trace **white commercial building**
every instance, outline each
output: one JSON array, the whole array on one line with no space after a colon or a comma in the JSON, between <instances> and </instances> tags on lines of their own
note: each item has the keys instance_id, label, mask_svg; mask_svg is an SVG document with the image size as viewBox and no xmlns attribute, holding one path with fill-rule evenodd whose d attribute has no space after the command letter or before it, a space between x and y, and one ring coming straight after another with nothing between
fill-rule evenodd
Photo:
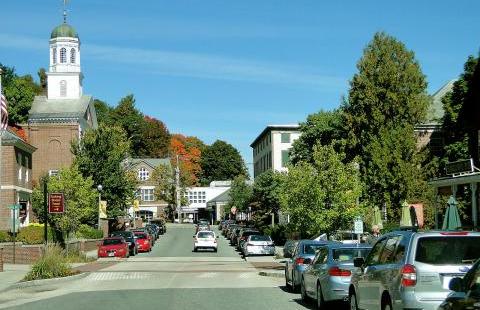
<instances>
[{"instance_id":1,"label":"white commercial building","mask_svg":"<svg viewBox=\"0 0 480 310\"><path fill-rule=\"evenodd\" d=\"M289 161L289 152L294 141L300 137L300 126L297 124L292 124L290 125L268 125L251 144L253 150L254 178L255 178L262 173L270 169L277 171L287 171L286 165Z\"/></svg>"},{"instance_id":2,"label":"white commercial building","mask_svg":"<svg viewBox=\"0 0 480 310\"><path fill-rule=\"evenodd\" d=\"M231 181L212 181L208 187L193 187L187 188L185 193L185 197L188 201L188 206L183 206L180 211L185 214L183 218L188 219L192 221L196 221L200 218L206 218L211 219L213 215L214 221L216 218L216 214L214 214L207 209L207 202L219 196L229 190L231 186Z\"/></svg>"}]
</instances>

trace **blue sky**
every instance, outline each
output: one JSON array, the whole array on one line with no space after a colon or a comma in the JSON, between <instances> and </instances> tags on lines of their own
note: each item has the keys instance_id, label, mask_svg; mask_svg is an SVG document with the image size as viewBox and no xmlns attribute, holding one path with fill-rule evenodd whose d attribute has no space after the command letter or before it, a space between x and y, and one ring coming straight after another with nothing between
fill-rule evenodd
<instances>
[{"instance_id":1,"label":"blue sky","mask_svg":"<svg viewBox=\"0 0 480 310\"><path fill-rule=\"evenodd\" d=\"M429 91L433 92L449 80L458 76L468 55L478 54L480 43L478 38L480 1L473 0L441 1L394 1L248 0L237 1L221 0L147 0L141 1L113 0L71 0L68 6L68 22L78 30L82 44L82 68L85 76L84 92L114 105L125 95L132 93L136 96L138 108L144 113L164 121L171 132L197 136L209 144L218 139L228 141L240 150L248 164L253 160L249 145L267 124L288 124L303 121L309 113L336 108L348 91L348 82L356 71L356 63L376 31L385 31L403 41L415 54L429 83ZM2 1L0 25L0 62L15 67L19 74L36 74L39 67L48 67L48 41L51 29L62 22L62 0L24 0L20 1Z\"/></svg>"}]
</instances>

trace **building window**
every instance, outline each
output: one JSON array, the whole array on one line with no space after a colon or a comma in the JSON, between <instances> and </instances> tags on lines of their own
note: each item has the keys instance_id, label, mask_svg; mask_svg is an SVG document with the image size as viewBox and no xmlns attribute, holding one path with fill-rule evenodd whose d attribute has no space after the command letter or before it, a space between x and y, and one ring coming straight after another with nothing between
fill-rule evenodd
<instances>
[{"instance_id":1,"label":"building window","mask_svg":"<svg viewBox=\"0 0 480 310\"><path fill-rule=\"evenodd\" d=\"M29 182L29 172L27 168L25 175L25 181L28 182Z\"/></svg>"},{"instance_id":2,"label":"building window","mask_svg":"<svg viewBox=\"0 0 480 310\"><path fill-rule=\"evenodd\" d=\"M60 83L60 96L62 97L66 97L67 95L67 82L65 80L61 80Z\"/></svg>"},{"instance_id":3,"label":"building window","mask_svg":"<svg viewBox=\"0 0 480 310\"><path fill-rule=\"evenodd\" d=\"M282 167L286 167L289 161L289 150L282 150Z\"/></svg>"},{"instance_id":4,"label":"building window","mask_svg":"<svg viewBox=\"0 0 480 310\"><path fill-rule=\"evenodd\" d=\"M20 167L18 171L18 180L22 180L22 167Z\"/></svg>"},{"instance_id":5,"label":"building window","mask_svg":"<svg viewBox=\"0 0 480 310\"><path fill-rule=\"evenodd\" d=\"M138 179L142 181L145 181L149 179L149 171L145 168L140 168L138 171Z\"/></svg>"},{"instance_id":6,"label":"building window","mask_svg":"<svg viewBox=\"0 0 480 310\"><path fill-rule=\"evenodd\" d=\"M141 196L141 200L144 201L154 201L154 189L142 189L140 190Z\"/></svg>"},{"instance_id":7,"label":"building window","mask_svg":"<svg viewBox=\"0 0 480 310\"><path fill-rule=\"evenodd\" d=\"M288 143L292 142L290 140L290 133L281 133L281 143Z\"/></svg>"},{"instance_id":8,"label":"building window","mask_svg":"<svg viewBox=\"0 0 480 310\"><path fill-rule=\"evenodd\" d=\"M72 48L70 54L70 63L74 64L76 60L76 52L74 48Z\"/></svg>"},{"instance_id":9,"label":"building window","mask_svg":"<svg viewBox=\"0 0 480 310\"><path fill-rule=\"evenodd\" d=\"M67 61L66 49L65 48L61 48L60 51L60 63L66 63Z\"/></svg>"},{"instance_id":10,"label":"building window","mask_svg":"<svg viewBox=\"0 0 480 310\"><path fill-rule=\"evenodd\" d=\"M52 63L55 64L56 64L57 60L57 49L55 48L53 48L52 55Z\"/></svg>"},{"instance_id":11,"label":"building window","mask_svg":"<svg viewBox=\"0 0 480 310\"><path fill-rule=\"evenodd\" d=\"M49 176L57 176L59 171L57 170L49 170Z\"/></svg>"}]
</instances>

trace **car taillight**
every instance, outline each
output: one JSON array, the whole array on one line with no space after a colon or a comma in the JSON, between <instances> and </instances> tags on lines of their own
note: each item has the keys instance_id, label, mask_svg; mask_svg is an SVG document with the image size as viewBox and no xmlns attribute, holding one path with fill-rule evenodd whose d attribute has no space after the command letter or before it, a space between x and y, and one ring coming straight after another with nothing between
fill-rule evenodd
<instances>
[{"instance_id":1,"label":"car taillight","mask_svg":"<svg viewBox=\"0 0 480 310\"><path fill-rule=\"evenodd\" d=\"M304 258L302 257L298 257L295 261L296 264L299 265L303 265L304 261Z\"/></svg>"},{"instance_id":2,"label":"car taillight","mask_svg":"<svg viewBox=\"0 0 480 310\"><path fill-rule=\"evenodd\" d=\"M328 272L330 276L335 276L346 277L351 276L351 271L349 270L340 269L340 268L336 266L331 268L330 268Z\"/></svg>"},{"instance_id":3,"label":"car taillight","mask_svg":"<svg viewBox=\"0 0 480 310\"><path fill-rule=\"evenodd\" d=\"M416 285L417 276L416 275L416 269L413 265L407 264L402 267L401 272L402 278L402 282L401 282L403 287L412 287Z\"/></svg>"}]
</instances>

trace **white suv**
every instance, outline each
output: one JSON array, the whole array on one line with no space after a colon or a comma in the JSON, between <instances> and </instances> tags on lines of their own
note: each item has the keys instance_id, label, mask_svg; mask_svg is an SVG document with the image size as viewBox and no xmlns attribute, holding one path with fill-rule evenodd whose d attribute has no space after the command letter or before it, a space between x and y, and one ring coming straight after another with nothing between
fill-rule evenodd
<instances>
[{"instance_id":1,"label":"white suv","mask_svg":"<svg viewBox=\"0 0 480 310\"><path fill-rule=\"evenodd\" d=\"M213 231L200 231L195 235L194 236L194 246L193 251L195 252L199 249L213 249L214 252L217 252L218 245L217 241L217 237Z\"/></svg>"}]
</instances>

